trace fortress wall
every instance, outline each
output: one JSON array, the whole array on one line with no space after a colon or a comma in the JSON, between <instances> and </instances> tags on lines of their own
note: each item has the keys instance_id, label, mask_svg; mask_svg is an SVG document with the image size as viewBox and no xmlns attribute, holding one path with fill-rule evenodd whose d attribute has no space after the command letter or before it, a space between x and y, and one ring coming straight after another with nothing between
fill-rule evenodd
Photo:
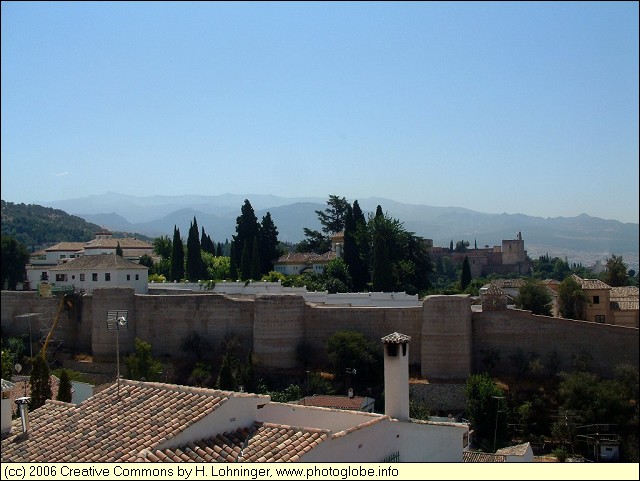
<instances>
[{"instance_id":1,"label":"fortress wall","mask_svg":"<svg viewBox=\"0 0 640 481\"><path fill-rule=\"evenodd\" d=\"M135 290L131 288L100 288L93 291L93 295L91 315L91 342L93 359L98 362L113 361L116 357L116 340L119 344L119 350L121 358L135 350L136 329L139 323L136 315L135 302ZM107 327L107 318L109 310L126 310L127 327L121 327L118 331L110 331Z\"/></svg>"},{"instance_id":2,"label":"fortress wall","mask_svg":"<svg viewBox=\"0 0 640 481\"><path fill-rule=\"evenodd\" d=\"M255 303L255 314L253 330L253 338L254 342L253 355L257 370L261 371L278 370L286 370L297 366L297 351L305 336L305 302L302 296L296 295L280 295L262 294L257 296Z\"/></svg>"},{"instance_id":3,"label":"fortress wall","mask_svg":"<svg viewBox=\"0 0 640 481\"><path fill-rule=\"evenodd\" d=\"M472 368L471 353L472 338L471 325L471 298L467 295L435 295L426 297L424 302L421 344L422 344L421 371L422 375L430 380L461 380L466 379Z\"/></svg>"},{"instance_id":4,"label":"fortress wall","mask_svg":"<svg viewBox=\"0 0 640 481\"><path fill-rule=\"evenodd\" d=\"M39 297L37 291L2 291L1 298L1 313L2 337L29 337L29 318L19 316L29 313L39 313L39 315L33 315L30 320L34 354L40 351L41 344L40 340L46 338L48 331L48 327L52 326L59 307L60 298L55 296L48 298ZM90 336L90 324L82 323L87 311L85 300L78 297L74 300L75 306L73 310L62 312L51 342L51 352L55 351L54 344L61 340L60 350L67 348L91 348L85 342ZM26 350L27 355L29 351L28 344Z\"/></svg>"},{"instance_id":5,"label":"fortress wall","mask_svg":"<svg viewBox=\"0 0 640 481\"><path fill-rule=\"evenodd\" d=\"M498 350L501 358L495 372L512 373L516 372L516 366L510 358L520 349L524 354L535 353L543 363L546 356L556 351L561 361L559 370L573 370L572 356L585 352L593 356L590 362L591 370L603 376L611 376L613 369L617 364L628 363L638 367L639 349L638 329L626 327L533 315L529 311L509 310L473 313L473 353L475 370L484 371L483 353L492 348Z\"/></svg>"},{"instance_id":6,"label":"fortress wall","mask_svg":"<svg viewBox=\"0 0 640 481\"><path fill-rule=\"evenodd\" d=\"M320 361L326 361L326 340L337 331L350 330L361 332L368 339L374 342L382 350L381 338L396 331L411 336L412 340L409 352L409 364L420 364L421 348L420 343L422 316L422 307L404 307L400 308L329 306L308 304L305 313L305 339L313 355L318 356Z\"/></svg>"},{"instance_id":7,"label":"fortress wall","mask_svg":"<svg viewBox=\"0 0 640 481\"><path fill-rule=\"evenodd\" d=\"M260 295L253 299L240 299L218 294L203 294L163 296L137 295L129 288L108 288L83 296L79 308L63 312L56 333L64 347L93 354L95 361L114 361L117 335L106 327L107 310L128 309L128 330L120 332L119 344L122 357L134 350L134 338L138 336L151 344L155 355L182 355L181 343L191 331L196 331L210 343L216 355L220 353L221 341L230 335L237 335L244 348L253 348L257 370L277 370L297 365L297 347L305 340L309 352L322 361L326 361L325 340L338 330L356 330L380 346L380 338L397 330L411 337L410 364L421 365L422 374L430 380L445 379L464 379L472 369L484 371L482 354L493 348L500 352L499 372L513 372L516 365L508 358L520 349L525 353L533 352L542 357L556 350L561 360L560 369L571 369L571 356L586 351L592 356L591 367L602 375L609 375L616 364L625 362L638 366L639 340L637 328L537 316L527 311L510 310L471 313L469 296L428 296L421 307L360 307L313 305L297 295ZM15 317L32 312L55 312L56 298L39 298L36 292L2 291L1 317L3 337L28 335L28 320ZM35 349L39 348L40 320L34 316L31 321Z\"/></svg>"},{"instance_id":8,"label":"fortress wall","mask_svg":"<svg viewBox=\"0 0 640 481\"><path fill-rule=\"evenodd\" d=\"M136 335L152 345L154 354L158 355L185 356L182 345L185 338L193 331L197 332L211 347L214 356L221 355L223 340L236 335L244 348L251 350L253 343L254 300L234 299L218 294L186 294L168 296L136 295Z\"/></svg>"}]
</instances>

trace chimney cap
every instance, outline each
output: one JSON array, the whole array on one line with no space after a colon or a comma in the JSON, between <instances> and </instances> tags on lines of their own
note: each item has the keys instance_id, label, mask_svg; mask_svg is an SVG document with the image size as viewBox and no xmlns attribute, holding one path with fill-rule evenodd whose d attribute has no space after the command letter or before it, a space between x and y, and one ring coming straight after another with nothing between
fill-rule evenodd
<instances>
[{"instance_id":1,"label":"chimney cap","mask_svg":"<svg viewBox=\"0 0 640 481\"><path fill-rule=\"evenodd\" d=\"M393 333L386 336L381 339L384 343L388 343L399 344L408 343L411 339L411 337L407 335L397 332L393 332Z\"/></svg>"}]
</instances>

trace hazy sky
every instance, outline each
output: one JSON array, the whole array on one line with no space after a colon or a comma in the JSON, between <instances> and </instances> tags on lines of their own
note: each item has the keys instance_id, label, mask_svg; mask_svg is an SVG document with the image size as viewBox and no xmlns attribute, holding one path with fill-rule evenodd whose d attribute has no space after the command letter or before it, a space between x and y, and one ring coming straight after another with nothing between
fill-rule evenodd
<instances>
[{"instance_id":1,"label":"hazy sky","mask_svg":"<svg viewBox=\"0 0 640 481\"><path fill-rule=\"evenodd\" d=\"M634 223L639 222L639 64L638 2L442 3L423 2L209 3L1 2L1 184L3 201L32 203L72 198L111 191L134 195L224 194L278 194L286 197L339 195L351 199L379 196L406 203L464 207L486 213L518 213L546 217L588 215Z\"/></svg>"}]
</instances>

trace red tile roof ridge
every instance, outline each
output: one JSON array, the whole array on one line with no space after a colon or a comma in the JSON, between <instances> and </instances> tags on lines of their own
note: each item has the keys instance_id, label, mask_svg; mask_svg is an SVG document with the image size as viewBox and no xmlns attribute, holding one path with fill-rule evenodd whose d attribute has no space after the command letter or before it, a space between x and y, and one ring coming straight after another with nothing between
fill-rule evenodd
<instances>
[{"instance_id":1,"label":"red tile roof ridge","mask_svg":"<svg viewBox=\"0 0 640 481\"><path fill-rule=\"evenodd\" d=\"M380 415L378 414L376 418L357 425L349 428L345 430L337 432L332 435L333 438L337 438L345 436L351 433L364 428L368 427L385 420L392 420L390 416L386 415ZM370 413L363 413L366 414L372 414Z\"/></svg>"},{"instance_id":2,"label":"red tile roof ridge","mask_svg":"<svg viewBox=\"0 0 640 481\"><path fill-rule=\"evenodd\" d=\"M301 431L320 434L330 434L331 430L324 428L320 428L301 426L296 426L277 423L263 422L261 426L268 428L279 428L288 430Z\"/></svg>"},{"instance_id":3,"label":"red tile roof ridge","mask_svg":"<svg viewBox=\"0 0 640 481\"><path fill-rule=\"evenodd\" d=\"M69 402L62 401L58 400L48 399L46 401L45 399L45 404L51 404L59 406L71 408L75 408L76 404Z\"/></svg>"}]
</instances>

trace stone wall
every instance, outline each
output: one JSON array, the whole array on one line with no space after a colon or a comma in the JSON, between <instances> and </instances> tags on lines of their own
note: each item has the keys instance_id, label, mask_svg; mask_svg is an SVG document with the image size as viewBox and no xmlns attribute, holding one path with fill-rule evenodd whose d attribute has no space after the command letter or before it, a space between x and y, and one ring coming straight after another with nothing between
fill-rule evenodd
<instances>
[{"instance_id":1,"label":"stone wall","mask_svg":"<svg viewBox=\"0 0 640 481\"><path fill-rule=\"evenodd\" d=\"M431 380L438 379L442 380L459 379L465 379L471 370L472 362L471 300L468 295L439 295L437 296L427 296L424 302L423 319L421 342L422 347L421 366L422 376Z\"/></svg>"},{"instance_id":2,"label":"stone wall","mask_svg":"<svg viewBox=\"0 0 640 481\"><path fill-rule=\"evenodd\" d=\"M556 351L561 363L559 369L572 369L572 357L587 351L592 358L591 365L598 374L609 375L616 364L625 362L638 366L638 329L533 315L527 311L509 310L473 313L469 296L428 296L420 307L356 307L307 304L300 295L259 295L253 298L233 298L213 293L160 296L135 294L131 288L99 289L76 300L74 311L63 311L56 333L64 347L92 354L95 361L114 362L116 349L116 332L107 330L106 319L108 310L124 309L128 310L128 327L117 337L121 356L134 351L134 338L139 337L152 345L154 355L183 356L182 342L193 330L210 344L214 357L222 353L222 341L236 335L245 349L253 349L257 372L276 371L296 366L301 345L308 357L318 365L326 362L326 339L339 330L355 330L379 344L382 337L395 331L411 336L410 364L421 369L423 376L430 380L464 380L472 370L484 370L483 354L492 350L499 352L501 359L495 372L514 372L514 365L510 358L519 353L533 353L542 359ZM28 319L16 317L31 312L52 313L56 298L39 298L35 292L18 292L2 291L2 336L17 336L28 334ZM32 320L34 339L39 335L40 321Z\"/></svg>"},{"instance_id":3,"label":"stone wall","mask_svg":"<svg viewBox=\"0 0 640 481\"><path fill-rule=\"evenodd\" d=\"M496 368L496 372L505 373L517 373L517 367L512 358L520 353L528 356L532 354L539 357L544 365L546 357L556 353L560 362L558 370L573 370L573 357L587 352L591 357L590 366L593 371L604 376L610 376L616 364L626 363L638 366L639 350L639 329L604 324L534 315L528 311L510 310L473 313L473 336L474 370L484 371L483 354L492 349L500 353L500 361Z\"/></svg>"}]
</instances>

